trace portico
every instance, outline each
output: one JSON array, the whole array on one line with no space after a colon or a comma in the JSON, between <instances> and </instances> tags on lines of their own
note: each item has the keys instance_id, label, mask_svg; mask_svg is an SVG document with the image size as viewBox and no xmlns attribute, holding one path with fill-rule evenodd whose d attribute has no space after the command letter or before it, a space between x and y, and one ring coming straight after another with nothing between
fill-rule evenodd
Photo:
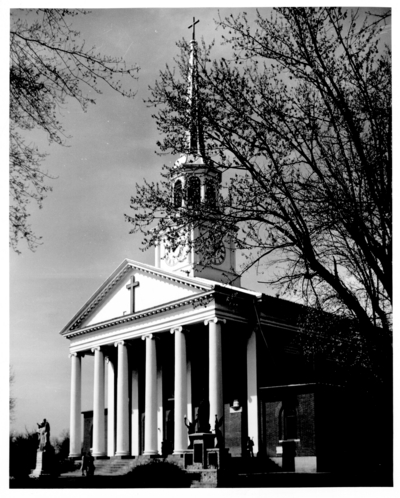
<instances>
[{"instance_id":1,"label":"portico","mask_svg":"<svg viewBox=\"0 0 400 498\"><path fill-rule=\"evenodd\" d=\"M82 363L87 355L94 355L93 390L93 434L92 449L94 457L101 458L114 456L123 458L141 455L159 455L165 442L166 406L169 399L173 399L173 433L172 450L174 455L182 455L187 451L189 443L185 415L193 423L203 392L207 393L209 404L209 425L214 430L216 416L223 426L224 412L223 375L223 335L244 322L244 318L217 305L216 296L221 294L213 283L175 276L162 270L151 268L126 260L114 273L107 282L80 311L62 333L71 341L71 428L71 457L80 457ZM121 313L115 318L97 322L96 314L103 318L107 308L114 311L118 298L122 307L131 305L127 282L141 281L141 290L157 283L159 290L154 294L163 296L163 286L179 299L142 309L147 300L140 301L140 293L136 286L136 313ZM172 352L172 359L164 357L167 351ZM105 404L109 408L105 422ZM139 423L144 417L144 427ZM107 379L107 401L105 396ZM107 426L107 442L105 436Z\"/></svg>"}]
</instances>

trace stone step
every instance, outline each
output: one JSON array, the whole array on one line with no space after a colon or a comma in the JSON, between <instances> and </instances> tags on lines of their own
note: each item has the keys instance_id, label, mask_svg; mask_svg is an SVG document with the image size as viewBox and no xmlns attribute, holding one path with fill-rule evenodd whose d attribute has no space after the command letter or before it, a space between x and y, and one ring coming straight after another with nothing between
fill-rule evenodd
<instances>
[{"instance_id":1,"label":"stone step","mask_svg":"<svg viewBox=\"0 0 400 498\"><path fill-rule=\"evenodd\" d=\"M94 461L95 471L94 470L95 475L108 476L115 476L124 475L128 473L135 467L137 463L137 459L116 459L113 458L109 459L100 459ZM67 473L63 473L62 475L68 477L81 476L82 472L80 466L80 462L78 468L72 471Z\"/></svg>"}]
</instances>

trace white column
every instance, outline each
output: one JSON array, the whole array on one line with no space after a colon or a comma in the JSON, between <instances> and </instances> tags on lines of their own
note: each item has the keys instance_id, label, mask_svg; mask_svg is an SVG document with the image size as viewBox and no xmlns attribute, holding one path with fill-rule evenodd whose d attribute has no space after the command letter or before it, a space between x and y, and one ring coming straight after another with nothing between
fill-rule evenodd
<instances>
[{"instance_id":1,"label":"white column","mask_svg":"<svg viewBox=\"0 0 400 498\"><path fill-rule=\"evenodd\" d=\"M187 450L187 430L184 423L184 419L187 409L187 376L186 353L186 341L185 334L181 326L177 328L171 330L171 332L175 337L175 364L174 387L174 454L181 454Z\"/></svg>"},{"instance_id":2,"label":"white column","mask_svg":"<svg viewBox=\"0 0 400 498\"><path fill-rule=\"evenodd\" d=\"M139 427L139 381L138 370L135 365L132 370L131 381L131 456L139 456L140 450Z\"/></svg>"},{"instance_id":3,"label":"white column","mask_svg":"<svg viewBox=\"0 0 400 498\"><path fill-rule=\"evenodd\" d=\"M144 455L157 455L157 372L156 349L155 339L152 334L142 337L142 339L146 341L146 354L145 377L145 442Z\"/></svg>"},{"instance_id":4,"label":"white column","mask_svg":"<svg viewBox=\"0 0 400 498\"><path fill-rule=\"evenodd\" d=\"M108 410L107 423L107 455L111 457L115 455L115 369L114 364L110 357L105 358L107 362L108 386L107 395L108 401L107 406Z\"/></svg>"},{"instance_id":5,"label":"white column","mask_svg":"<svg viewBox=\"0 0 400 498\"><path fill-rule=\"evenodd\" d=\"M71 362L71 387L70 410L70 450L69 457L81 457L81 356L77 353L70 354Z\"/></svg>"},{"instance_id":6,"label":"white column","mask_svg":"<svg viewBox=\"0 0 400 498\"><path fill-rule=\"evenodd\" d=\"M258 412L257 376L257 366L256 343L256 334L254 330L250 336L247 343L247 410L248 432L248 436L253 440L254 444L253 451L255 455L259 452L259 435Z\"/></svg>"},{"instance_id":7,"label":"white column","mask_svg":"<svg viewBox=\"0 0 400 498\"><path fill-rule=\"evenodd\" d=\"M118 350L117 381L117 419L116 452L116 456L129 456L129 393L128 370L128 354L127 347L124 341L114 343Z\"/></svg>"},{"instance_id":8,"label":"white column","mask_svg":"<svg viewBox=\"0 0 400 498\"><path fill-rule=\"evenodd\" d=\"M104 354L100 347L91 348L94 353L94 390L93 413L93 449L92 453L94 457L101 457L106 455L105 446L105 369Z\"/></svg>"},{"instance_id":9,"label":"white column","mask_svg":"<svg viewBox=\"0 0 400 498\"><path fill-rule=\"evenodd\" d=\"M201 178L201 182L200 193L201 201L204 202L206 197L205 186L205 181L203 177Z\"/></svg>"},{"instance_id":10,"label":"white column","mask_svg":"<svg viewBox=\"0 0 400 498\"><path fill-rule=\"evenodd\" d=\"M158 443L157 444L157 448L160 455L162 451L162 442L164 438L163 433L163 383L162 368L160 367L157 371L157 439Z\"/></svg>"},{"instance_id":11,"label":"white column","mask_svg":"<svg viewBox=\"0 0 400 498\"><path fill-rule=\"evenodd\" d=\"M205 325L209 325L209 391L210 413L210 420L209 422L212 430L214 430L215 424L216 415L219 421L223 416L223 396L222 373L222 358L221 335L221 322L224 323L227 321L216 318L205 321Z\"/></svg>"},{"instance_id":12,"label":"white column","mask_svg":"<svg viewBox=\"0 0 400 498\"><path fill-rule=\"evenodd\" d=\"M187 360L187 408L186 412L188 419L189 417L190 422L193 422L193 417L192 396L192 377L191 364L190 360ZM189 445L189 440L187 436L188 443Z\"/></svg>"}]
</instances>

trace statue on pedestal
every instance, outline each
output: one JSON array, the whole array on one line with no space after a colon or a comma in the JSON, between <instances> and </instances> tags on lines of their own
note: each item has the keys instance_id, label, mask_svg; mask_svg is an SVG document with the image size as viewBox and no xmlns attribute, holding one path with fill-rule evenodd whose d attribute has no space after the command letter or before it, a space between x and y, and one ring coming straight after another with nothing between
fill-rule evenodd
<instances>
[{"instance_id":1,"label":"statue on pedestal","mask_svg":"<svg viewBox=\"0 0 400 498\"><path fill-rule=\"evenodd\" d=\"M54 456L53 449L50 443L50 425L46 419L43 419L42 423L37 423L38 443L36 458L36 467L29 476L33 478L37 478L51 475L52 469L54 462Z\"/></svg>"}]
</instances>

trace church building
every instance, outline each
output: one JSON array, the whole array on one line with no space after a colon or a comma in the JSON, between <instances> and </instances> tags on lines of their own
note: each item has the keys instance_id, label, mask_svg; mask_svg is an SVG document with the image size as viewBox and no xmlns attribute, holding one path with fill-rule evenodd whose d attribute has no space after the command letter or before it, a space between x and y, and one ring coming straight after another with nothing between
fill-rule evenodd
<instances>
[{"instance_id":1,"label":"church building","mask_svg":"<svg viewBox=\"0 0 400 498\"><path fill-rule=\"evenodd\" d=\"M90 447L95 458L131 458L172 455L190 462L196 461L196 439L192 434L205 433L210 435L204 451L211 453L216 449L233 459L260 457L285 471L314 472L332 468L335 438L343 436L338 399L340 388L316 382L313 368L305 359L298 342L298 317L303 308L299 305L244 288L236 271L234 242L225 240L210 263L202 266L201 255L193 245L185 245L185 239L173 241L161 239L155 250L155 261L153 266L126 258L60 332L69 342L71 368L70 457L80 458L82 450L83 419L81 409L82 364L87 356L94 356L93 412L85 415L85 433L90 435ZM200 203L207 199L216 199L221 180L221 173L207 164L198 145L198 133L189 130L190 152L177 159L170 178L176 208L187 207L186 203ZM196 41L192 39L191 78L194 83L196 64L195 59ZM189 238L195 239L199 234L193 229ZM219 466L219 458L212 465Z\"/></svg>"}]
</instances>

